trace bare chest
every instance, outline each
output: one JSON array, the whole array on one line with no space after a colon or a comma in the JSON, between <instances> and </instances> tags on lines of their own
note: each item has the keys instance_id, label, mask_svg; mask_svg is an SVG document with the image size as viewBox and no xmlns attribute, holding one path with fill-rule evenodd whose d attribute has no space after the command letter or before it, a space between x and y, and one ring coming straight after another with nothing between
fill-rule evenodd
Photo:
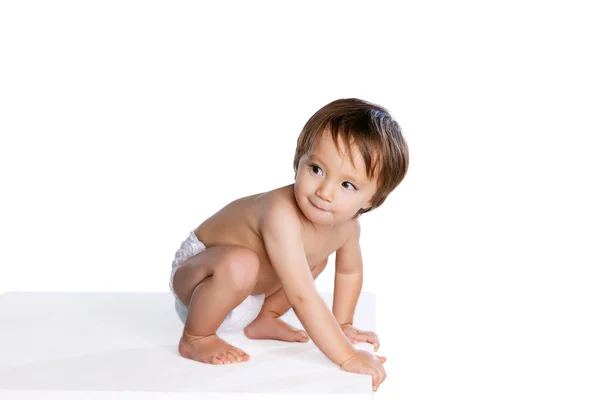
<instances>
[{"instance_id":1,"label":"bare chest","mask_svg":"<svg viewBox=\"0 0 600 400\"><path fill-rule=\"evenodd\" d=\"M337 235L304 235L304 244L305 253L308 264L311 268L319 264L338 249L340 248L343 243L343 239Z\"/></svg>"},{"instance_id":2,"label":"bare chest","mask_svg":"<svg viewBox=\"0 0 600 400\"><path fill-rule=\"evenodd\" d=\"M303 243L308 267L312 270L323 262L343 244L342 238L334 237L322 237L306 236ZM255 293L264 293L268 296L278 290L281 286L280 281L271 263L265 248L261 245L254 248L260 260L259 279L255 288Z\"/></svg>"}]
</instances>

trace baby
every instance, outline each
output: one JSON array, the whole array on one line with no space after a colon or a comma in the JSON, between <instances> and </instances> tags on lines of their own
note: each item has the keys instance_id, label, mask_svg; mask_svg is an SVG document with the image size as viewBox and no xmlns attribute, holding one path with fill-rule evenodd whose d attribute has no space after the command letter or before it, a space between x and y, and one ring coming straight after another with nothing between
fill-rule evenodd
<instances>
[{"instance_id":1,"label":"baby","mask_svg":"<svg viewBox=\"0 0 600 400\"><path fill-rule=\"evenodd\" d=\"M386 374L382 364L386 359L354 348L353 343L370 342L377 352L380 343L375 333L360 330L353 326L353 318L362 285L363 269L359 240L360 234L359 216L381 205L404 178L408 167L408 149L399 125L385 108L359 99L341 99L324 106L309 119L298 138L294 161L295 183L283 187L235 200L199 225L182 244L173 263L170 286L176 296L176 308L185 325L178 349L183 357L211 364L226 364L248 361L250 356L217 336L217 330L242 329L248 338L304 342L310 337L325 356L348 372L372 375L373 391L385 380ZM334 297L331 312L319 294L313 281L325 269L328 257L336 251ZM278 318L292 308L306 331L297 330Z\"/></svg>"}]
</instances>

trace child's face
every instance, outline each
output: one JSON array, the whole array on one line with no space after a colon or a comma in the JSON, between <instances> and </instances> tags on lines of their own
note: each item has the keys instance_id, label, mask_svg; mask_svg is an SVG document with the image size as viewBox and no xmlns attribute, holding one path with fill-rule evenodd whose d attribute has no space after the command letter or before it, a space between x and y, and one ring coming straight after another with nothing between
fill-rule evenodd
<instances>
[{"instance_id":1,"label":"child's face","mask_svg":"<svg viewBox=\"0 0 600 400\"><path fill-rule=\"evenodd\" d=\"M312 150L300 159L294 189L296 200L303 214L311 221L316 224L328 225L348 221L362 208L367 208L371 205L370 201L377 190L376 177L372 180L368 179L365 165L362 155L353 145L349 152L340 139L339 143L340 153L336 148L330 131L326 130L316 140Z\"/></svg>"}]
</instances>

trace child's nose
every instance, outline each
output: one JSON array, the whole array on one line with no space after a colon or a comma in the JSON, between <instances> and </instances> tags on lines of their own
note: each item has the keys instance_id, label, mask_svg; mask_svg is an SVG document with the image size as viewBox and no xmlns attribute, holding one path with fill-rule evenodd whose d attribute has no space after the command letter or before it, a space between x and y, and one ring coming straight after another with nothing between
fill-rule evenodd
<instances>
[{"instance_id":1,"label":"child's nose","mask_svg":"<svg viewBox=\"0 0 600 400\"><path fill-rule=\"evenodd\" d=\"M330 183L324 182L319 187L316 192L317 195L323 200L328 202L332 202L334 200L335 194L335 185Z\"/></svg>"}]
</instances>

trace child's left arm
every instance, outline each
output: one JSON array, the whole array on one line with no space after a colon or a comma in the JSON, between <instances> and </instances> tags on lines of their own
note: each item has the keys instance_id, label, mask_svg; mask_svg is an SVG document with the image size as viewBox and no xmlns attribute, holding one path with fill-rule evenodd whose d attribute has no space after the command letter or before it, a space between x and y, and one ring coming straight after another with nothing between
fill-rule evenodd
<instances>
[{"instance_id":1,"label":"child's left arm","mask_svg":"<svg viewBox=\"0 0 600 400\"><path fill-rule=\"evenodd\" d=\"M363 268L361 252L359 240L360 238L360 226L357 219L355 222L347 240L342 247L337 250L336 255L333 307L333 314L341 328L348 338L352 343L363 342L371 343L376 351L378 350L380 343L377 335L373 332L359 330L353 326L353 319L358 299L362 288L363 278Z\"/></svg>"}]
</instances>

